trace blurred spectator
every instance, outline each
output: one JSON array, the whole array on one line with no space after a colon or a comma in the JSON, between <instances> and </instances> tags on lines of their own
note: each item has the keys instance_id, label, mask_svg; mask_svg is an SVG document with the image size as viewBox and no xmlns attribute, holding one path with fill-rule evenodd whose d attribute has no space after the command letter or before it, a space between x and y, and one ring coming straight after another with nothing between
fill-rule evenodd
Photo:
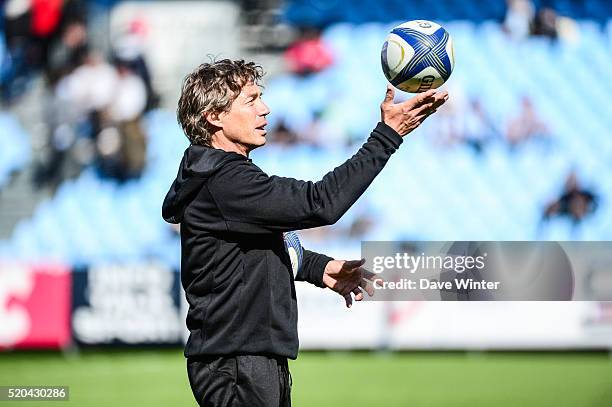
<instances>
[{"instance_id":1,"label":"blurred spectator","mask_svg":"<svg viewBox=\"0 0 612 407\"><path fill-rule=\"evenodd\" d=\"M471 148L477 153L481 153L486 144L499 137L499 132L478 98L469 98L462 87L456 84L448 86L450 92L453 96L446 105L442 107L436 121L430 124L433 128L432 133L436 135L435 143L445 146L450 146L458 144L464 144Z\"/></svg>"},{"instance_id":2,"label":"blurred spectator","mask_svg":"<svg viewBox=\"0 0 612 407\"><path fill-rule=\"evenodd\" d=\"M125 65L112 66L98 53L93 52L85 56L84 63L58 79L57 84L53 87L52 101L49 107L48 124L50 129L48 158L39 166L36 179L38 183L56 185L67 176L64 171L66 165L71 164L71 150L80 139L95 144L95 161L101 175L122 181L139 176L145 166L146 148L146 140L140 125L140 121L147 104L147 96L146 87L143 80ZM89 162L80 162L81 166Z\"/></svg>"},{"instance_id":3,"label":"blurred spectator","mask_svg":"<svg viewBox=\"0 0 612 407\"><path fill-rule=\"evenodd\" d=\"M473 149L477 153L481 153L486 144L494 140L499 138L500 134L495 124L491 119L485 110L482 104L478 98L472 98L464 118L464 131L462 141Z\"/></svg>"},{"instance_id":4,"label":"blurred spectator","mask_svg":"<svg viewBox=\"0 0 612 407\"><path fill-rule=\"evenodd\" d=\"M109 117L114 123L122 122L126 122L138 120L146 108L147 98L146 85L142 79L125 65L118 65L116 68L116 79L113 91L114 95L108 106Z\"/></svg>"},{"instance_id":5,"label":"blurred spectator","mask_svg":"<svg viewBox=\"0 0 612 407\"><path fill-rule=\"evenodd\" d=\"M114 67L105 61L104 57L99 53L93 52L86 56L83 64L79 66L69 74L61 78L54 90L55 97L65 106L75 112L76 115L83 116L93 111L102 111L110 104L113 99L118 75Z\"/></svg>"},{"instance_id":6,"label":"blurred spectator","mask_svg":"<svg viewBox=\"0 0 612 407\"><path fill-rule=\"evenodd\" d=\"M284 56L290 71L297 74L304 75L319 72L332 64L333 62L332 52L325 43L321 40L319 31L313 28L304 28L301 32L300 38L290 45Z\"/></svg>"},{"instance_id":7,"label":"blurred spectator","mask_svg":"<svg viewBox=\"0 0 612 407\"><path fill-rule=\"evenodd\" d=\"M276 127L271 131L270 136L270 142L284 146L292 146L298 144L299 140L298 135L288 127L284 120L280 120Z\"/></svg>"},{"instance_id":8,"label":"blurred spectator","mask_svg":"<svg viewBox=\"0 0 612 407\"><path fill-rule=\"evenodd\" d=\"M350 138L341 130L336 128L324 120L324 111L315 111L312 120L303 131L303 134L301 138L304 142L312 146L328 149L331 149L339 147L347 147L350 143Z\"/></svg>"},{"instance_id":9,"label":"blurred spectator","mask_svg":"<svg viewBox=\"0 0 612 407\"><path fill-rule=\"evenodd\" d=\"M57 83L52 87L47 108L47 120L48 132L47 155L43 161L39 164L35 174L35 182L40 185L48 184L54 187L68 176L66 170L76 165L80 166L87 163L73 163L70 151L79 139L92 139L100 127L98 118L100 113L106 109L113 99L114 90L117 79L117 74L114 68L106 62L100 54L92 53L84 58L84 63L74 69L68 74L57 78Z\"/></svg>"},{"instance_id":10,"label":"blurred spectator","mask_svg":"<svg viewBox=\"0 0 612 407\"><path fill-rule=\"evenodd\" d=\"M31 17L31 2L28 0L7 0L3 5L3 17L4 19L3 26L6 39L9 49L14 42L26 40L31 37L30 25Z\"/></svg>"},{"instance_id":11,"label":"blurred spectator","mask_svg":"<svg viewBox=\"0 0 612 407\"><path fill-rule=\"evenodd\" d=\"M430 133L435 136L432 139L435 145L448 147L456 144L464 138L465 123L464 122L466 112L468 108L468 100L464 88L460 84L454 83L445 86L449 93L453 95L444 106L440 108L435 121L426 122L427 128L431 127Z\"/></svg>"},{"instance_id":12,"label":"blurred spectator","mask_svg":"<svg viewBox=\"0 0 612 407\"><path fill-rule=\"evenodd\" d=\"M550 140L550 131L547 125L538 114L531 100L528 96L523 96L521 103L521 108L517 116L510 120L506 132L506 142L513 148L527 141L534 139L546 142L547 144Z\"/></svg>"},{"instance_id":13,"label":"blurred spectator","mask_svg":"<svg viewBox=\"0 0 612 407\"><path fill-rule=\"evenodd\" d=\"M371 214L367 212L362 211L354 218L350 225L348 229L348 238L351 239L360 240L370 232L375 225L375 217Z\"/></svg>"},{"instance_id":14,"label":"blurred spectator","mask_svg":"<svg viewBox=\"0 0 612 407\"><path fill-rule=\"evenodd\" d=\"M10 102L24 92L27 84L42 68L46 73L49 80L53 82L80 64L86 53L85 9L82 0L9 0L3 3L5 33L8 53L2 87L2 94L4 102Z\"/></svg>"},{"instance_id":15,"label":"blurred spectator","mask_svg":"<svg viewBox=\"0 0 612 407\"><path fill-rule=\"evenodd\" d=\"M359 209L357 213L349 218L344 218L334 227L327 226L304 230L300 231L300 235L310 242L315 242L319 243L331 240L338 240L345 244L355 244L368 237L375 229L381 225L380 217L366 205L361 209Z\"/></svg>"},{"instance_id":16,"label":"blurred spectator","mask_svg":"<svg viewBox=\"0 0 612 407\"><path fill-rule=\"evenodd\" d=\"M146 139L138 121L123 123L118 126L110 126L105 128L97 135L96 146L97 157L96 162L99 173L102 177L112 178L120 182L136 178L140 176L145 166L146 150Z\"/></svg>"},{"instance_id":17,"label":"blurred spectator","mask_svg":"<svg viewBox=\"0 0 612 407\"><path fill-rule=\"evenodd\" d=\"M462 86L457 84L444 85L453 96L440 110L437 114L436 120L425 124L428 132L433 135L432 141L438 146L449 147L461 144L469 147L477 154L481 153L487 144L501 137L500 132L481 102L478 98L468 96Z\"/></svg>"},{"instance_id":18,"label":"blurred spectator","mask_svg":"<svg viewBox=\"0 0 612 407\"><path fill-rule=\"evenodd\" d=\"M32 11L32 17L31 28L34 35L41 37L46 37L53 33L59 25L62 12L62 6L63 0L30 0Z\"/></svg>"},{"instance_id":19,"label":"blurred spectator","mask_svg":"<svg viewBox=\"0 0 612 407\"><path fill-rule=\"evenodd\" d=\"M503 28L510 37L516 40L522 40L528 37L530 33L530 28L534 19L535 11L533 3L529 0L507 0L507 10L503 25Z\"/></svg>"},{"instance_id":20,"label":"blurred spectator","mask_svg":"<svg viewBox=\"0 0 612 407\"><path fill-rule=\"evenodd\" d=\"M532 35L537 36L542 36L554 40L558 39L557 22L557 15L556 11L551 8L545 7L540 10L537 14L533 23L532 31Z\"/></svg>"},{"instance_id":21,"label":"blurred spectator","mask_svg":"<svg viewBox=\"0 0 612 407\"><path fill-rule=\"evenodd\" d=\"M60 79L69 74L75 69L85 63L86 58L89 50L87 36L87 29L84 21L73 21L66 25L61 32L59 40L53 43L49 52L48 63L46 71L48 81L51 86L55 85Z\"/></svg>"},{"instance_id":22,"label":"blurred spectator","mask_svg":"<svg viewBox=\"0 0 612 407\"><path fill-rule=\"evenodd\" d=\"M6 44L6 55L1 62L2 64L2 98L4 102L11 102L24 91L27 81L27 77L32 69L36 66L40 64L40 52L36 51L34 42L31 31L31 3L27 0L8 0L3 5L3 19L4 37Z\"/></svg>"},{"instance_id":23,"label":"blurred spectator","mask_svg":"<svg viewBox=\"0 0 612 407\"><path fill-rule=\"evenodd\" d=\"M578 23L573 19L569 17L563 16L558 16L556 23L556 32L557 30L559 40L572 44L577 44L580 39L580 29Z\"/></svg>"},{"instance_id":24,"label":"blurred spectator","mask_svg":"<svg viewBox=\"0 0 612 407\"><path fill-rule=\"evenodd\" d=\"M113 46L113 61L115 65L125 67L141 78L145 86L146 92L146 110L150 110L159 104L159 96L154 92L149 68L144 56L144 39L147 30L143 21L135 20L130 23L127 29L115 42Z\"/></svg>"},{"instance_id":25,"label":"blurred spectator","mask_svg":"<svg viewBox=\"0 0 612 407\"><path fill-rule=\"evenodd\" d=\"M26 89L26 84L39 73L45 73L48 95L40 100L44 105L47 137L41 157L34 174L34 181L39 185L46 184L56 188L65 178L78 175L83 166L95 164L101 175L123 180L139 176L145 166L146 140L140 122L144 111L158 105L158 97L153 90L151 76L143 55L143 36L147 33L144 24L138 20L131 22L128 28L114 43L111 66L102 54L90 49L87 22L88 4L81 0L8 0L2 4L4 15L3 25L6 36L6 56L2 62L2 96L4 101L11 101Z\"/></svg>"},{"instance_id":26,"label":"blurred spectator","mask_svg":"<svg viewBox=\"0 0 612 407\"><path fill-rule=\"evenodd\" d=\"M111 123L118 126L120 138L118 149L112 160L114 167L107 175L122 181L140 176L145 165L146 153L146 139L140 124L141 117L145 110L147 102L146 86L141 78L125 66L119 65L118 70L118 79L115 85L115 96L108 108L108 117Z\"/></svg>"},{"instance_id":27,"label":"blurred spectator","mask_svg":"<svg viewBox=\"0 0 612 407\"><path fill-rule=\"evenodd\" d=\"M547 205L544 211L542 220L546 221L553 217L566 217L570 219L575 227L588 215L596 211L597 207L597 196L594 191L581 186L578 181L576 173L571 171L566 180L564 189L560 197Z\"/></svg>"},{"instance_id":28,"label":"blurred spectator","mask_svg":"<svg viewBox=\"0 0 612 407\"><path fill-rule=\"evenodd\" d=\"M116 67L103 63L112 69L112 75L108 76L107 86L110 91L109 97L104 104L93 109L93 118L97 157L96 162L101 175L123 181L139 176L144 168L146 153L146 139L140 124L140 120L146 108L147 98L146 87L143 80L126 66L121 64Z\"/></svg>"}]
</instances>

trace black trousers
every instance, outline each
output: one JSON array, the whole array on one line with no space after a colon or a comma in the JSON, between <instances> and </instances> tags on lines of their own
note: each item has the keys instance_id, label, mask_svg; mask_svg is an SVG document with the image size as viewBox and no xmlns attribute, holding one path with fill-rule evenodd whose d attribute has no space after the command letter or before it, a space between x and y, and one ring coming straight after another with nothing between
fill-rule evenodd
<instances>
[{"instance_id":1,"label":"black trousers","mask_svg":"<svg viewBox=\"0 0 612 407\"><path fill-rule=\"evenodd\" d=\"M189 380L193 393L199 405L207 407L291 407L290 393L291 389L291 379L286 358L249 355L240 355L236 356L215 356L190 358L186 361Z\"/></svg>"}]
</instances>

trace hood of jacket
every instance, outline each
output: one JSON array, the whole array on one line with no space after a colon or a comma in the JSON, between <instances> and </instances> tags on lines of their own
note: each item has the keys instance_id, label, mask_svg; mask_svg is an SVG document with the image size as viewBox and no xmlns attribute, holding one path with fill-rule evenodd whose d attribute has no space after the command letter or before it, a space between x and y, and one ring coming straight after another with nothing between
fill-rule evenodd
<instances>
[{"instance_id":1,"label":"hood of jacket","mask_svg":"<svg viewBox=\"0 0 612 407\"><path fill-rule=\"evenodd\" d=\"M173 182L164 200L162 208L162 215L165 220L170 223L181 223L186 209L196 196L208 178L213 174L224 164L230 161L239 160L248 160L248 158L237 153L233 152L227 152L219 149L208 147L195 145L191 145L186 149L181 161L177 176Z\"/></svg>"}]
</instances>

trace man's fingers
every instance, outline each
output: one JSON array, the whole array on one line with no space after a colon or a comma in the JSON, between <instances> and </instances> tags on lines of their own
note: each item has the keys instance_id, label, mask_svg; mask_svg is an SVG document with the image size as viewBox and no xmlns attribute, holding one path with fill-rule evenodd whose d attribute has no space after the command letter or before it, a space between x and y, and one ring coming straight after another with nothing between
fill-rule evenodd
<instances>
[{"instance_id":1,"label":"man's fingers","mask_svg":"<svg viewBox=\"0 0 612 407\"><path fill-rule=\"evenodd\" d=\"M363 288L367 293L370 297L374 295L374 290L373 285L369 284L367 280L363 279L362 279L359 284L361 288Z\"/></svg>"},{"instance_id":2,"label":"man's fingers","mask_svg":"<svg viewBox=\"0 0 612 407\"><path fill-rule=\"evenodd\" d=\"M339 291L340 295L344 296L351 293L349 292L353 291L352 290L351 286L345 286Z\"/></svg>"},{"instance_id":3,"label":"man's fingers","mask_svg":"<svg viewBox=\"0 0 612 407\"><path fill-rule=\"evenodd\" d=\"M429 112L434 109L434 102L429 102L416 109L414 112L417 117L417 118L421 115L427 114L431 113Z\"/></svg>"},{"instance_id":4,"label":"man's fingers","mask_svg":"<svg viewBox=\"0 0 612 407\"><path fill-rule=\"evenodd\" d=\"M364 297L363 294L363 293L359 287L357 287L353 289L352 292L355 296L355 300L358 301L362 301Z\"/></svg>"},{"instance_id":5,"label":"man's fingers","mask_svg":"<svg viewBox=\"0 0 612 407\"><path fill-rule=\"evenodd\" d=\"M355 260L345 261L343 265L343 268L353 271L358 268L365 264L365 259L360 259L362 260Z\"/></svg>"},{"instance_id":6,"label":"man's fingers","mask_svg":"<svg viewBox=\"0 0 612 407\"><path fill-rule=\"evenodd\" d=\"M430 113L419 116L419 117L416 118L417 123L417 127L423 124L423 122L432 114Z\"/></svg>"},{"instance_id":7,"label":"man's fingers","mask_svg":"<svg viewBox=\"0 0 612 407\"><path fill-rule=\"evenodd\" d=\"M383 278L378 275L371 273L370 272L371 276L369 277L368 278L368 282L371 282L372 284L373 285L377 283L380 285L384 283L385 281Z\"/></svg>"},{"instance_id":8,"label":"man's fingers","mask_svg":"<svg viewBox=\"0 0 612 407\"><path fill-rule=\"evenodd\" d=\"M411 110L419 108L424 105L429 103L433 103L433 106L436 108L443 104L448 98L448 92L444 91L442 92L438 92L435 90L429 90L429 91L419 94L404 102Z\"/></svg>"},{"instance_id":9,"label":"man's fingers","mask_svg":"<svg viewBox=\"0 0 612 407\"><path fill-rule=\"evenodd\" d=\"M442 99L447 100L449 96L449 95L448 91L439 91L441 92L437 92L436 97Z\"/></svg>"},{"instance_id":10,"label":"man's fingers","mask_svg":"<svg viewBox=\"0 0 612 407\"><path fill-rule=\"evenodd\" d=\"M421 102L434 95L438 92L437 91L433 89L431 89L427 91L420 94L415 97Z\"/></svg>"},{"instance_id":11,"label":"man's fingers","mask_svg":"<svg viewBox=\"0 0 612 407\"><path fill-rule=\"evenodd\" d=\"M437 109L437 108L441 106L447 101L449 97L448 92L444 91L445 92L438 92L434 97L433 107Z\"/></svg>"},{"instance_id":12,"label":"man's fingers","mask_svg":"<svg viewBox=\"0 0 612 407\"><path fill-rule=\"evenodd\" d=\"M426 111L420 115L416 117L417 122L418 120L419 125L423 123L427 118L437 111L437 109L431 109Z\"/></svg>"},{"instance_id":13,"label":"man's fingers","mask_svg":"<svg viewBox=\"0 0 612 407\"><path fill-rule=\"evenodd\" d=\"M350 294L351 293L344 295L345 301L347 308L350 308L352 304L352 298Z\"/></svg>"},{"instance_id":14,"label":"man's fingers","mask_svg":"<svg viewBox=\"0 0 612 407\"><path fill-rule=\"evenodd\" d=\"M383 103L385 104L393 102L395 93L394 88L390 83L388 83Z\"/></svg>"},{"instance_id":15,"label":"man's fingers","mask_svg":"<svg viewBox=\"0 0 612 407\"><path fill-rule=\"evenodd\" d=\"M421 105L431 100L437 92L434 90L429 90L429 91L419 94L415 96L407 101L412 103L413 108Z\"/></svg>"},{"instance_id":16,"label":"man's fingers","mask_svg":"<svg viewBox=\"0 0 612 407\"><path fill-rule=\"evenodd\" d=\"M429 116L435 112L435 110L431 111L427 111L416 117L415 118L415 119L418 123L418 125L422 124Z\"/></svg>"},{"instance_id":17,"label":"man's fingers","mask_svg":"<svg viewBox=\"0 0 612 407\"><path fill-rule=\"evenodd\" d=\"M377 279L377 274L374 273L362 268L361 271L363 279L364 278L370 280L374 280L376 277Z\"/></svg>"},{"instance_id":18,"label":"man's fingers","mask_svg":"<svg viewBox=\"0 0 612 407\"><path fill-rule=\"evenodd\" d=\"M427 108L423 109L424 108L419 108L419 112L415 118L418 122L420 124L431 115L436 112L441 105L444 104L447 99L448 98L444 99L441 99L429 105L427 105Z\"/></svg>"}]
</instances>

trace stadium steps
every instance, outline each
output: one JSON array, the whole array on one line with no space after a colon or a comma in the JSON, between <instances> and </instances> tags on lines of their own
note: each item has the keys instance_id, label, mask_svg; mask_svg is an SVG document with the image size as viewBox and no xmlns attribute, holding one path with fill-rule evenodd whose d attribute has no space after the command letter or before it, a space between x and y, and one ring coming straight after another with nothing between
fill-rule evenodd
<instances>
[{"instance_id":1,"label":"stadium steps","mask_svg":"<svg viewBox=\"0 0 612 407\"><path fill-rule=\"evenodd\" d=\"M31 182L33 171L32 167L29 167L15 175L10 184L0 191L0 221L0 240L9 237L16 224L22 219L31 217L39 203L52 195L49 189L38 189L34 187Z\"/></svg>"},{"instance_id":2,"label":"stadium steps","mask_svg":"<svg viewBox=\"0 0 612 407\"><path fill-rule=\"evenodd\" d=\"M32 182L34 170L32 162L14 175L10 183L0 190L0 239L9 237L15 226L21 220L31 217L39 203L52 195L52 191L49 187L37 188ZM8 109L9 113L16 116L27 134L29 134L32 146L41 146L45 136L42 124L44 118L43 105L40 101L44 99L44 86L42 78L32 82L30 90L12 106ZM40 159L42 152L32 149L33 162Z\"/></svg>"}]
</instances>

